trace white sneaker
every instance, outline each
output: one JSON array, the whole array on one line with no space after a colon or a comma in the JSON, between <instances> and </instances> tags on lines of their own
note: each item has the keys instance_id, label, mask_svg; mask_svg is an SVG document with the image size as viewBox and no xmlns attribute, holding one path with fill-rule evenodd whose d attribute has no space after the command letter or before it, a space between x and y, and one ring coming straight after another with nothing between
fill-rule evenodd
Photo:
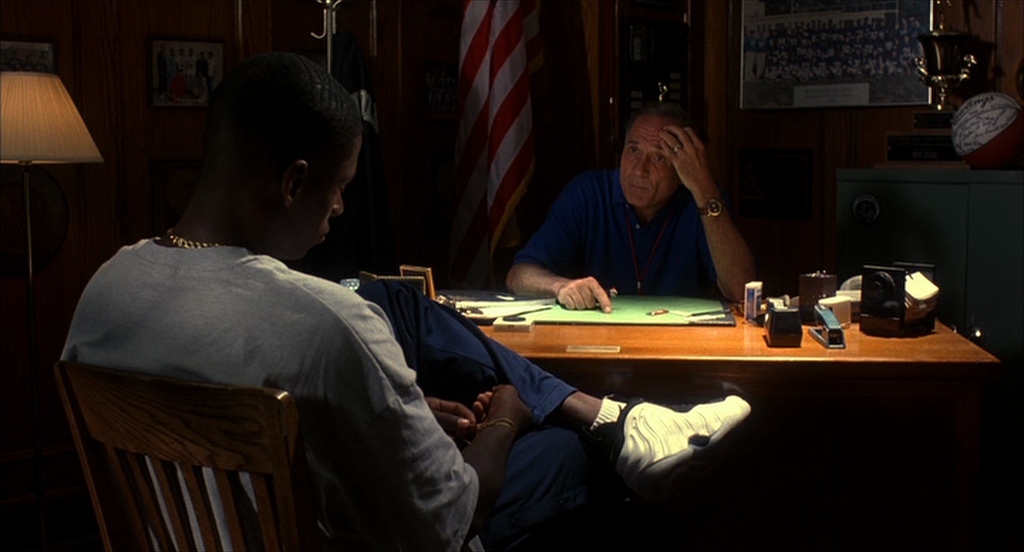
<instances>
[{"instance_id":1,"label":"white sneaker","mask_svg":"<svg viewBox=\"0 0 1024 552\"><path fill-rule=\"evenodd\" d=\"M627 485L643 498L657 500L667 497L675 487L676 480L685 470L694 452L717 442L734 427L746 418L751 409L749 403L737 396L730 396L722 401L697 405L685 412L678 412L669 408L648 402L641 402L624 412L625 419L620 426L623 433L624 441L616 462L616 469Z\"/></svg>"}]
</instances>

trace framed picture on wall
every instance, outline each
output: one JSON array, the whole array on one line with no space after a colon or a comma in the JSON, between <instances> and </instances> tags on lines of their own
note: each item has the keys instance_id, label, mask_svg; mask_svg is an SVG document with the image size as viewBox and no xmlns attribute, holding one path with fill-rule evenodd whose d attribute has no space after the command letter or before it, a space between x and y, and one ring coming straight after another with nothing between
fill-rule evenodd
<instances>
[{"instance_id":1,"label":"framed picture on wall","mask_svg":"<svg viewBox=\"0 0 1024 552\"><path fill-rule=\"evenodd\" d=\"M931 29L932 0L901 0L897 2L868 2L854 3L847 0L817 0L813 2L793 2L789 0L742 0L741 109L765 109L900 105L924 105L930 102L930 88L922 83L917 75L914 58L923 55L917 37Z\"/></svg>"},{"instance_id":2,"label":"framed picture on wall","mask_svg":"<svg viewBox=\"0 0 1024 552\"><path fill-rule=\"evenodd\" d=\"M170 39L154 39L150 41L149 56L149 86L150 105L154 107L204 107L208 105L211 93L223 77L223 43L219 42Z\"/></svg>"},{"instance_id":3,"label":"framed picture on wall","mask_svg":"<svg viewBox=\"0 0 1024 552\"><path fill-rule=\"evenodd\" d=\"M436 62L425 62L423 72L423 110L425 119L454 119L458 100L458 69L456 63Z\"/></svg>"},{"instance_id":4,"label":"framed picture on wall","mask_svg":"<svg viewBox=\"0 0 1024 552\"><path fill-rule=\"evenodd\" d=\"M0 41L0 71L17 71L32 72L55 73L55 44L50 42L6 41Z\"/></svg>"}]
</instances>

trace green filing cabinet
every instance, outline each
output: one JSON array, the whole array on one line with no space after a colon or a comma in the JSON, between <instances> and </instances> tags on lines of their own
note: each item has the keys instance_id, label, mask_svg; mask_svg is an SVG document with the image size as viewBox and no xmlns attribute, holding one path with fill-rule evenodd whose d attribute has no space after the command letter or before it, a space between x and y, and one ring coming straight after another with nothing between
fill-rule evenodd
<instances>
[{"instance_id":1,"label":"green filing cabinet","mask_svg":"<svg viewBox=\"0 0 1024 552\"><path fill-rule=\"evenodd\" d=\"M864 264L890 264L897 261L935 264L935 280L941 291L935 313L938 320L963 332L976 328L982 330L982 346L1009 365L1020 365L1024 345L1024 171L972 171L917 169L838 169L837 177L838 274L840 281L860 273Z\"/></svg>"}]
</instances>

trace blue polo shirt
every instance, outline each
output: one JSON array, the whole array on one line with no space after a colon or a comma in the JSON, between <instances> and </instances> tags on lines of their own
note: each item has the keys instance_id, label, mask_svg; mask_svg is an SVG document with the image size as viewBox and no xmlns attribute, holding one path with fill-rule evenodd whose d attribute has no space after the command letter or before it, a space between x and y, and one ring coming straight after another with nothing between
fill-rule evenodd
<instances>
[{"instance_id":1,"label":"blue polo shirt","mask_svg":"<svg viewBox=\"0 0 1024 552\"><path fill-rule=\"evenodd\" d=\"M533 262L565 277L578 278L593 275L604 288L615 287L620 294L707 296L715 293L717 278L696 204L689 190L681 185L667 205L646 225L641 224L625 199L617 169L585 172L574 178L554 202L544 223L514 258L514 263Z\"/></svg>"}]
</instances>

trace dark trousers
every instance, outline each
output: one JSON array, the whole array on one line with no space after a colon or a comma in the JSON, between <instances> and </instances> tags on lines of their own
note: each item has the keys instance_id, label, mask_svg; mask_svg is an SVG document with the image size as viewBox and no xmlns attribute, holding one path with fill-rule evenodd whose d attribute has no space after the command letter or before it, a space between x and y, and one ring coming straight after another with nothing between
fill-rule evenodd
<instances>
[{"instance_id":1,"label":"dark trousers","mask_svg":"<svg viewBox=\"0 0 1024 552\"><path fill-rule=\"evenodd\" d=\"M587 504L621 500L621 482L603 462L596 459L577 431L544 424L546 420L575 389L514 352L484 335L475 324L453 310L427 298L414 288L402 283L379 280L361 283L358 294L382 308L390 321L409 366L417 372L417 382L426 395L459 402L470 406L478 394L498 384L510 384L517 388L520 397L531 410L536 427L517 440L510 454L504 487L481 533L481 539L490 551L512 547L529 537L532 529L560 514Z\"/></svg>"}]
</instances>

